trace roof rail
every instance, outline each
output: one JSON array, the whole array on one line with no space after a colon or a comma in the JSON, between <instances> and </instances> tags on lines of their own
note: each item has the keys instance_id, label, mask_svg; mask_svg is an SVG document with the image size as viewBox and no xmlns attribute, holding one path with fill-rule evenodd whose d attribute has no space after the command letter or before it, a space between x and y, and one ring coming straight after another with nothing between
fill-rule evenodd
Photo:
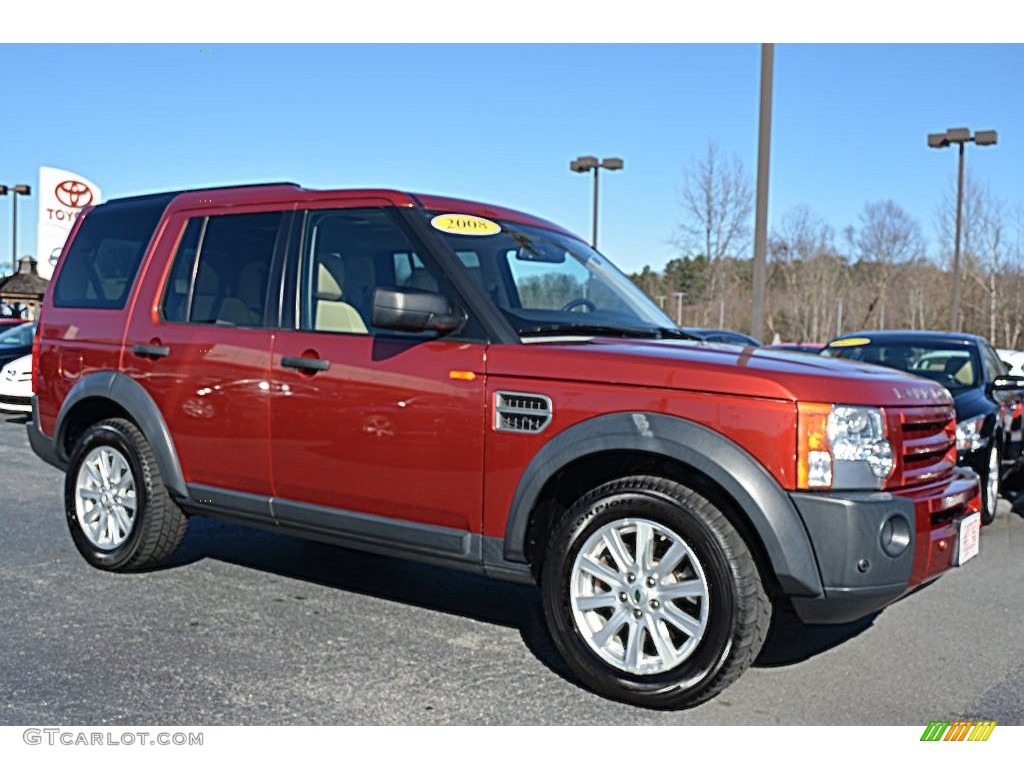
<instances>
[{"instance_id":1,"label":"roof rail","mask_svg":"<svg viewBox=\"0 0 1024 768\"><path fill-rule=\"evenodd\" d=\"M107 203L135 201L158 198L165 196L173 197L178 195L187 193L258 187L287 186L298 188L300 185L294 182L280 181L276 182L269 182L226 185L180 189L141 195L113 198Z\"/></svg>"}]
</instances>

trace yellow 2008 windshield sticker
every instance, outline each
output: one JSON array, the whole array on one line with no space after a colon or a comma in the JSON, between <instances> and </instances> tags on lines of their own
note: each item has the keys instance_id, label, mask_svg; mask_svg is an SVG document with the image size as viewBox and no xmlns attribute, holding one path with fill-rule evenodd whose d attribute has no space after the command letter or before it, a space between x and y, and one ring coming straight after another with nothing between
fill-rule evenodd
<instances>
[{"instance_id":1,"label":"yellow 2008 windshield sticker","mask_svg":"<svg viewBox=\"0 0 1024 768\"><path fill-rule=\"evenodd\" d=\"M476 236L486 236L501 233L501 225L487 219L467 214L448 213L436 216L431 219L431 223L434 228L447 233Z\"/></svg>"},{"instance_id":2,"label":"yellow 2008 windshield sticker","mask_svg":"<svg viewBox=\"0 0 1024 768\"><path fill-rule=\"evenodd\" d=\"M870 339L861 337L850 337L852 338L839 339L829 344L829 347L846 347L861 346L871 344Z\"/></svg>"}]
</instances>

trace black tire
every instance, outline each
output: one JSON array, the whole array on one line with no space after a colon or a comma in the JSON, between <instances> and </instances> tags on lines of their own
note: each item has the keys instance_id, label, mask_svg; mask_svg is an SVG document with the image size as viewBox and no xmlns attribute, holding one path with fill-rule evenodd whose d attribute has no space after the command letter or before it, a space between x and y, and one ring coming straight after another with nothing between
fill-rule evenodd
<instances>
[{"instance_id":1,"label":"black tire","mask_svg":"<svg viewBox=\"0 0 1024 768\"><path fill-rule=\"evenodd\" d=\"M549 540L541 573L541 585L545 615L554 643L565 660L584 684L607 698L661 710L691 707L711 699L737 679L755 661L769 629L772 607L754 560L743 539L717 507L693 489L664 478L635 475L607 483L582 496L556 525ZM708 604L703 634L694 634L695 648L674 668L637 675L604 659L587 643L596 642L599 632L586 639L573 612L571 593L574 564L582 549L598 533L617 521L628 527L630 518L650 522L670 537L661 539L667 547L673 535L690 548L703 573ZM637 593L634 613L640 626L640 602L648 599ZM616 634L611 639L621 646L624 665L627 642ZM644 634L631 627L626 629L626 637L636 630L641 638ZM641 649L641 663L646 663L647 651ZM660 601L650 600L652 614ZM650 647L655 638L645 629ZM606 626L615 620L614 614L606 619ZM599 609L610 613L619 607Z\"/></svg>"},{"instance_id":2,"label":"black tire","mask_svg":"<svg viewBox=\"0 0 1024 768\"><path fill-rule=\"evenodd\" d=\"M138 428L127 419L115 418L99 422L86 430L77 441L71 456L65 480L65 501L66 519L74 544L83 557L94 567L109 571L129 572L157 567L173 554L186 534L188 519L167 493L152 449ZM79 516L80 512L78 482L80 473L89 473L82 465L93 451L105 448L116 453L126 461L131 472L135 495L135 511L130 515L131 525L127 535L114 546L113 538L107 546L99 546L88 537ZM115 524L118 534L123 534L124 528ZM85 501L80 509L85 517Z\"/></svg>"},{"instance_id":3,"label":"black tire","mask_svg":"<svg viewBox=\"0 0 1024 768\"><path fill-rule=\"evenodd\" d=\"M1002 485L1000 481L1001 477L1001 458L998 446L999 434L994 434L990 441L990 447L986 457L986 470L984 475L980 477L981 485L981 525L990 525L995 518Z\"/></svg>"}]
</instances>

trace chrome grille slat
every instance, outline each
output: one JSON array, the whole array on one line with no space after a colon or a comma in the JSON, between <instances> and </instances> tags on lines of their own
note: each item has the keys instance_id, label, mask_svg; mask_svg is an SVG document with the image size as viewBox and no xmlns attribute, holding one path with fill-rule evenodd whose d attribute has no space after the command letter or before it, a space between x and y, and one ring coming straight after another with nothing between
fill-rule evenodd
<instances>
[{"instance_id":1,"label":"chrome grille slat","mask_svg":"<svg viewBox=\"0 0 1024 768\"><path fill-rule=\"evenodd\" d=\"M946 435L944 428L941 432L925 437L905 439L903 454L909 460L918 460L924 455L937 454L942 457L948 449L951 441Z\"/></svg>"}]
</instances>

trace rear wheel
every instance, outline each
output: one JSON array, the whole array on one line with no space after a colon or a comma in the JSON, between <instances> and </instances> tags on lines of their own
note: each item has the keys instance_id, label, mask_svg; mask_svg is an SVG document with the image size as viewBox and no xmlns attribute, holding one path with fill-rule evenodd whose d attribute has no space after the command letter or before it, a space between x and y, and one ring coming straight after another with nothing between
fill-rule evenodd
<instances>
[{"instance_id":1,"label":"rear wheel","mask_svg":"<svg viewBox=\"0 0 1024 768\"><path fill-rule=\"evenodd\" d=\"M662 478L635 476L604 484L582 497L559 522L550 539L541 575L545 614L555 643L563 657L586 685L613 699L656 708L690 707L712 698L742 674L759 652L770 624L771 606L753 559L740 534L711 502L690 488Z\"/></svg>"},{"instance_id":2,"label":"rear wheel","mask_svg":"<svg viewBox=\"0 0 1024 768\"><path fill-rule=\"evenodd\" d=\"M115 571L131 571L155 567L165 561L179 545L187 529L187 518L168 495L152 450L139 429L128 420L116 418L97 423L84 432L73 450L65 481L65 502L67 523L76 548L89 563L100 569Z\"/></svg>"}]
</instances>

